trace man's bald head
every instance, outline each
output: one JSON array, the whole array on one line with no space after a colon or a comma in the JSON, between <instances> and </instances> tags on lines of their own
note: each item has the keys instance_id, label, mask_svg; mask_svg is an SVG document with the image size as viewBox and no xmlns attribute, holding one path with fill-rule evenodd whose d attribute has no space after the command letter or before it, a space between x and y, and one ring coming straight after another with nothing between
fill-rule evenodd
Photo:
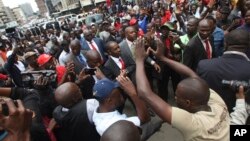
<instances>
[{"instance_id":1,"label":"man's bald head","mask_svg":"<svg viewBox=\"0 0 250 141\"><path fill-rule=\"evenodd\" d=\"M75 39L71 41L70 46L75 46L80 45L80 41L77 39Z\"/></svg>"},{"instance_id":2,"label":"man's bald head","mask_svg":"<svg viewBox=\"0 0 250 141\"><path fill-rule=\"evenodd\" d=\"M80 101L82 99L82 95L80 90L78 86L74 83L70 82L67 82L63 84L58 87L55 92L55 99L58 104L61 105L66 108L69 108Z\"/></svg>"},{"instance_id":3,"label":"man's bald head","mask_svg":"<svg viewBox=\"0 0 250 141\"><path fill-rule=\"evenodd\" d=\"M209 87L205 81L199 78L188 78L183 80L178 84L176 92L177 100L177 105L178 103L178 99L187 100L189 100L192 105L192 106L196 106L207 105L208 99L209 101L210 94ZM184 109L188 111L191 109ZM179 108L183 108L185 107L181 107Z\"/></svg>"},{"instance_id":4,"label":"man's bald head","mask_svg":"<svg viewBox=\"0 0 250 141\"><path fill-rule=\"evenodd\" d=\"M130 26L126 28L125 31L125 35L128 40L132 42L135 40L136 40L137 36L137 32L135 28L132 26Z\"/></svg>"},{"instance_id":5,"label":"man's bald head","mask_svg":"<svg viewBox=\"0 0 250 141\"><path fill-rule=\"evenodd\" d=\"M80 41L77 39L73 40L72 40L70 44L70 46L72 53L76 56L78 56L80 54L81 46Z\"/></svg>"},{"instance_id":6,"label":"man's bald head","mask_svg":"<svg viewBox=\"0 0 250 141\"><path fill-rule=\"evenodd\" d=\"M211 34L213 32L211 30L213 29L211 28L212 26L211 22L208 21L210 20L204 19L200 21L198 25L198 31L201 38L203 40L207 39Z\"/></svg>"},{"instance_id":7,"label":"man's bald head","mask_svg":"<svg viewBox=\"0 0 250 141\"><path fill-rule=\"evenodd\" d=\"M140 141L140 136L138 128L131 122L123 120L119 121L118 121L111 125L103 134L100 141Z\"/></svg>"},{"instance_id":8,"label":"man's bald head","mask_svg":"<svg viewBox=\"0 0 250 141\"><path fill-rule=\"evenodd\" d=\"M88 65L92 68L97 67L101 64L101 57L98 51L94 50L90 50L88 51L87 51L85 55L87 60Z\"/></svg>"},{"instance_id":9,"label":"man's bald head","mask_svg":"<svg viewBox=\"0 0 250 141\"><path fill-rule=\"evenodd\" d=\"M249 49L249 42L250 36L248 35L250 35L248 31L241 29L237 29L230 32L230 33L225 36L225 42L224 40L226 50L229 51L236 51L245 52L248 47Z\"/></svg>"}]
</instances>

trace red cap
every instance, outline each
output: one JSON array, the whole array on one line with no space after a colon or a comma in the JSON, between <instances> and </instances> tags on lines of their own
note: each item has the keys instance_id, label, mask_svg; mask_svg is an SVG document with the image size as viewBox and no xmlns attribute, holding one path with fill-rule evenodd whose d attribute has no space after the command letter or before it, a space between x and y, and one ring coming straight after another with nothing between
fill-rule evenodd
<instances>
[{"instance_id":1,"label":"red cap","mask_svg":"<svg viewBox=\"0 0 250 141\"><path fill-rule=\"evenodd\" d=\"M137 21L137 19L133 18L132 18L129 23L131 27L132 26L135 25Z\"/></svg>"},{"instance_id":2,"label":"red cap","mask_svg":"<svg viewBox=\"0 0 250 141\"><path fill-rule=\"evenodd\" d=\"M47 54L43 54L39 56L37 60L37 61L40 67L41 66L42 66L48 62L52 57L52 56Z\"/></svg>"}]
</instances>

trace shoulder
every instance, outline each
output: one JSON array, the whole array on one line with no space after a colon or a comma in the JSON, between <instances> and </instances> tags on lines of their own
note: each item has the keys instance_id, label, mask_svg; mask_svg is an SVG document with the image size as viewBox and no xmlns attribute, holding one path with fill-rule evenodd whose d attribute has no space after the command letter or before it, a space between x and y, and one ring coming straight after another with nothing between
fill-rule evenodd
<instances>
[{"instance_id":1,"label":"shoulder","mask_svg":"<svg viewBox=\"0 0 250 141\"><path fill-rule=\"evenodd\" d=\"M180 108L176 107L172 107L172 114L171 121L171 125L177 129L182 133L185 138L187 138L187 136L190 136L194 134L194 131L198 131L196 130L199 129L198 124L197 126L197 121L195 120L193 120L195 114L190 113Z\"/></svg>"},{"instance_id":2,"label":"shoulder","mask_svg":"<svg viewBox=\"0 0 250 141\"><path fill-rule=\"evenodd\" d=\"M192 47L196 46L199 40L199 38L197 34L196 36L195 36L191 39L189 41L187 45L188 47Z\"/></svg>"},{"instance_id":3,"label":"shoulder","mask_svg":"<svg viewBox=\"0 0 250 141\"><path fill-rule=\"evenodd\" d=\"M104 66L106 67L110 65L110 64L113 60L109 57L107 61L105 62Z\"/></svg>"}]
</instances>

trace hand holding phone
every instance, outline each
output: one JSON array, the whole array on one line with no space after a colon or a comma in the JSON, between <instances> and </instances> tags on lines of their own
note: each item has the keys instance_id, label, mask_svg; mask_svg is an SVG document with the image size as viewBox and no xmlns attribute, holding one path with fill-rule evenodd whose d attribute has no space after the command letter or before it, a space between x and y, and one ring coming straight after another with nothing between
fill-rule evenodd
<instances>
[{"instance_id":1,"label":"hand holding phone","mask_svg":"<svg viewBox=\"0 0 250 141\"><path fill-rule=\"evenodd\" d=\"M94 75L95 75L95 73L96 69L94 68L85 68L84 70L85 74Z\"/></svg>"}]
</instances>

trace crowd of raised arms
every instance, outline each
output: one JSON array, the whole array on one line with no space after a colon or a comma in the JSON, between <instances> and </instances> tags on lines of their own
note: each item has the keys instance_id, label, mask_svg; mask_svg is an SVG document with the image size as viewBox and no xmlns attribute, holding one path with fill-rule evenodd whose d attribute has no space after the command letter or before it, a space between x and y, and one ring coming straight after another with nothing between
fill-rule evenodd
<instances>
[{"instance_id":1,"label":"crowd of raised arms","mask_svg":"<svg viewBox=\"0 0 250 141\"><path fill-rule=\"evenodd\" d=\"M94 18L89 25L82 21L76 21L65 19L45 28L38 28L21 33L7 34L2 33L0 37L0 140L7 141L135 141L145 141L158 130L164 122L179 130L185 141L205 141L209 140L220 141L229 141L230 125L242 125L249 124L250 104L250 64L249 60L250 54L250 0L141 0L136 3L130 0L124 2L107 0L106 4L96 5L94 14L99 13L104 15L100 23ZM131 103L134 114L126 113L127 103ZM171 102L170 95L173 90L175 101ZM166 138L161 138L162 141L169 140Z\"/></svg>"}]
</instances>

